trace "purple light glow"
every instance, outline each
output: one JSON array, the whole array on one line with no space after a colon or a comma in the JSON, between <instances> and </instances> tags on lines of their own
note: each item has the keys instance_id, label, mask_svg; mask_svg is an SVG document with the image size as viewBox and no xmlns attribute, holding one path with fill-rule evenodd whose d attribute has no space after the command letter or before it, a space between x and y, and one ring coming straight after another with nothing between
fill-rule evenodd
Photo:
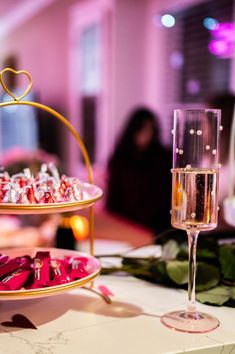
<instances>
[{"instance_id":1,"label":"purple light glow","mask_svg":"<svg viewBox=\"0 0 235 354\"><path fill-rule=\"evenodd\" d=\"M200 82L196 79L190 79L192 80L188 80L186 84L186 88L189 94L190 93L192 95L196 95L200 92L201 88Z\"/></svg>"},{"instance_id":2,"label":"purple light glow","mask_svg":"<svg viewBox=\"0 0 235 354\"><path fill-rule=\"evenodd\" d=\"M230 57L233 51L233 45L232 43L222 39L219 40L217 39L213 40L211 40L208 46L210 52L214 55L221 57L226 58Z\"/></svg>"},{"instance_id":3,"label":"purple light glow","mask_svg":"<svg viewBox=\"0 0 235 354\"><path fill-rule=\"evenodd\" d=\"M225 39L228 41L235 41L235 24L233 23L229 23L229 22L227 23L221 23L213 30L211 30L212 35L217 38L224 39Z\"/></svg>"},{"instance_id":4,"label":"purple light glow","mask_svg":"<svg viewBox=\"0 0 235 354\"><path fill-rule=\"evenodd\" d=\"M182 52L176 51L174 52L170 55L170 63L171 67L175 69L179 69L182 68L182 67L184 63L184 58Z\"/></svg>"}]
</instances>

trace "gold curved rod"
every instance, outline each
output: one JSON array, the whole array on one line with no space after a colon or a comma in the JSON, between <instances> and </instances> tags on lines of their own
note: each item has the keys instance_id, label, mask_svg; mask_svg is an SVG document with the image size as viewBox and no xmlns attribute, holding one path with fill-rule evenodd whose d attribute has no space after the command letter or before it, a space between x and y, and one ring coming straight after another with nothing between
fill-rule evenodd
<instances>
[{"instance_id":1,"label":"gold curved rod","mask_svg":"<svg viewBox=\"0 0 235 354\"><path fill-rule=\"evenodd\" d=\"M61 121L70 131L73 135L77 141L80 147L85 163L88 173L88 182L92 184L93 184L93 175L90 161L88 153L86 148L82 140L77 132L71 123L63 116L53 109L45 105L36 102L26 101L6 101L8 102L4 102L0 103L0 107L16 105L27 105L35 107L40 109L46 111Z\"/></svg>"}]
</instances>

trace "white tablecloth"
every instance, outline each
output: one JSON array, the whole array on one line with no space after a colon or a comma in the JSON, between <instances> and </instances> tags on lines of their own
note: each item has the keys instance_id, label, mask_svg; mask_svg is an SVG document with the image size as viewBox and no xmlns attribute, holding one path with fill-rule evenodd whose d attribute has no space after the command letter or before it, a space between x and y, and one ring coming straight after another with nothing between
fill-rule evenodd
<instances>
[{"instance_id":1,"label":"white tablecloth","mask_svg":"<svg viewBox=\"0 0 235 354\"><path fill-rule=\"evenodd\" d=\"M79 289L69 293L41 299L13 301L4 301L0 302L1 310L1 322L11 320L12 315L19 313L24 315L32 321L38 328L37 330L27 329L8 328L0 325L0 354L7 354L96 354L150 354L173 353L194 353L213 354L217 353L230 354L235 353L235 309L211 307L199 304L199 308L218 317L221 322L221 326L213 332L205 334L186 334L170 330L164 327L160 322L159 316L169 310L185 308L187 295L185 291L170 289L150 284L132 277L120 276L101 276L96 280L96 284L103 284L109 287L115 295L113 305L107 305L103 300L92 293L83 289Z\"/></svg>"}]
</instances>

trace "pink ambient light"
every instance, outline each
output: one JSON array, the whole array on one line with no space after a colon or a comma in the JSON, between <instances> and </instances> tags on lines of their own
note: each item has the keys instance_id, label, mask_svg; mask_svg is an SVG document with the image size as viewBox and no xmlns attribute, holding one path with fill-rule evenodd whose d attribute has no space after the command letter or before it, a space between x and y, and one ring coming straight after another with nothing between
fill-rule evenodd
<instances>
[{"instance_id":1,"label":"pink ambient light","mask_svg":"<svg viewBox=\"0 0 235 354\"><path fill-rule=\"evenodd\" d=\"M231 56L233 51L233 44L223 39L213 39L215 40L211 40L208 46L210 52L215 55L220 57L227 58Z\"/></svg>"}]
</instances>

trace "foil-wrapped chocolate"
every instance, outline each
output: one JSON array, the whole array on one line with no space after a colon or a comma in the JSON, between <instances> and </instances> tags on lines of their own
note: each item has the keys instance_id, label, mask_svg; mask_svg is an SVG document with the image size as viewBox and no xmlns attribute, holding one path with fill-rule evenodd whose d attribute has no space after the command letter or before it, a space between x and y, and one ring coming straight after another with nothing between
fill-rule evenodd
<instances>
[{"instance_id":1,"label":"foil-wrapped chocolate","mask_svg":"<svg viewBox=\"0 0 235 354\"><path fill-rule=\"evenodd\" d=\"M0 203L34 204L40 203L43 204L65 202L73 202L82 200L86 195L83 183L75 178L69 178L64 175L60 176L56 167L51 163L47 164L49 165L43 164L39 173L35 177L27 167L22 173L15 174L11 178L7 172L0 173Z\"/></svg>"}]
</instances>

